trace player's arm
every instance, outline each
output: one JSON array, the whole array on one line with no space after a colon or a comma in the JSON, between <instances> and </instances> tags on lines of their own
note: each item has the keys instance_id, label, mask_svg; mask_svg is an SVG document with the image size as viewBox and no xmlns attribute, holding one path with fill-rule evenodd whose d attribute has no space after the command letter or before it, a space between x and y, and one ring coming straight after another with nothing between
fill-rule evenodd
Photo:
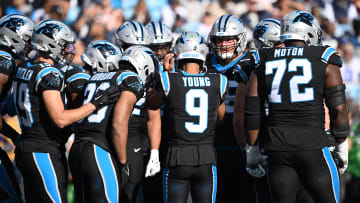
<instances>
[{"instance_id":1,"label":"player's arm","mask_svg":"<svg viewBox=\"0 0 360 203\"><path fill-rule=\"evenodd\" d=\"M42 94L45 105L48 112L50 116L53 121L58 127L62 128L75 122L82 119L96 110L96 106L91 103L86 104L77 109L65 110L64 107L63 100L62 102L60 91L54 90L45 90Z\"/></svg>"},{"instance_id":2,"label":"player's arm","mask_svg":"<svg viewBox=\"0 0 360 203\"><path fill-rule=\"evenodd\" d=\"M226 106L224 102L222 102L219 106L217 112L217 118L216 125L220 125L223 122L226 111Z\"/></svg>"},{"instance_id":3,"label":"player's arm","mask_svg":"<svg viewBox=\"0 0 360 203\"><path fill-rule=\"evenodd\" d=\"M260 127L261 123L261 104L260 99L258 93L258 78L254 70L251 74L247 94L245 104L245 127L247 130L248 135L247 144L245 148L246 154L246 171L254 177L260 178L266 174L264 167L268 164L262 155L259 150L259 146L257 141Z\"/></svg>"},{"instance_id":4,"label":"player's arm","mask_svg":"<svg viewBox=\"0 0 360 203\"><path fill-rule=\"evenodd\" d=\"M153 176L160 171L161 167L160 168L159 154L159 150L161 139L161 120L160 109L156 109L158 110L147 110L148 114L148 120L147 124L148 130L148 135L150 139L151 152L150 153L150 158L148 162L146 170L145 177L152 176Z\"/></svg>"},{"instance_id":5,"label":"player's arm","mask_svg":"<svg viewBox=\"0 0 360 203\"><path fill-rule=\"evenodd\" d=\"M149 110L149 109L147 110L148 116L148 120L147 124L148 130L148 135L150 139L150 143L151 149L155 149L158 150L160 145L161 139L161 120L160 109L154 110Z\"/></svg>"},{"instance_id":6,"label":"player's arm","mask_svg":"<svg viewBox=\"0 0 360 203\"><path fill-rule=\"evenodd\" d=\"M345 86L342 79L339 66L335 65L329 64L326 69L325 95L325 102L329 109L330 117L330 130L332 135L335 136L336 144L334 152L336 156L340 162L338 166L340 174L344 173L347 168L348 164L348 145L347 138L349 135L350 130L349 123L348 114L349 110L346 101L345 90Z\"/></svg>"},{"instance_id":7,"label":"player's arm","mask_svg":"<svg viewBox=\"0 0 360 203\"><path fill-rule=\"evenodd\" d=\"M236 90L235 100L234 104L233 123L234 133L238 143L241 148L244 148L246 144L245 125L244 127L245 120L244 122L245 113L245 109L246 91L247 85L244 83L239 83L239 84Z\"/></svg>"},{"instance_id":8,"label":"player's arm","mask_svg":"<svg viewBox=\"0 0 360 203\"><path fill-rule=\"evenodd\" d=\"M114 110L113 122L112 124L113 128L112 133L112 138L116 151L118 157L121 164L125 164L127 161L126 147L127 143L128 131L128 127L129 119L131 115L133 108L137 101L137 97L136 96L133 92L129 91L122 91L119 100L116 102Z\"/></svg>"},{"instance_id":9,"label":"player's arm","mask_svg":"<svg viewBox=\"0 0 360 203\"><path fill-rule=\"evenodd\" d=\"M0 74L0 93L1 93L4 86L8 81L9 77L8 75L1 73ZM2 116L0 116L0 130L2 127L2 122L3 124L2 120Z\"/></svg>"},{"instance_id":10,"label":"player's arm","mask_svg":"<svg viewBox=\"0 0 360 203\"><path fill-rule=\"evenodd\" d=\"M252 146L255 145L258 137L260 127L261 119L261 108L260 101L258 93L258 81L256 73L253 71L251 74L246 97L245 106L245 128L247 129L247 133L248 135L247 140L248 144Z\"/></svg>"},{"instance_id":11,"label":"player's arm","mask_svg":"<svg viewBox=\"0 0 360 203\"><path fill-rule=\"evenodd\" d=\"M345 86L342 79L339 66L330 64L327 66L326 73L325 96L326 105L328 106L330 114L330 118L331 122L330 128L332 133L335 137L338 142L344 141L349 135L349 123L348 114L349 110L346 101L345 90Z\"/></svg>"},{"instance_id":12,"label":"player's arm","mask_svg":"<svg viewBox=\"0 0 360 203\"><path fill-rule=\"evenodd\" d=\"M0 114L0 125L1 133L12 140L15 144L15 141L18 137L19 135L17 131L15 130L5 122ZM9 80L9 76L5 74L1 73L0 74L0 93L1 93L4 86L8 81Z\"/></svg>"}]
</instances>

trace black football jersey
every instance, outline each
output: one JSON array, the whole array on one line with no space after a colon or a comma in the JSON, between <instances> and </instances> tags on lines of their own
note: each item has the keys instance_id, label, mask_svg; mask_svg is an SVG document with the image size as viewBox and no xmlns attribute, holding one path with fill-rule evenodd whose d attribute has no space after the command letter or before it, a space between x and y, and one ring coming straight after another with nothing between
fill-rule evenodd
<instances>
[{"instance_id":1,"label":"black football jersey","mask_svg":"<svg viewBox=\"0 0 360 203\"><path fill-rule=\"evenodd\" d=\"M80 140L86 140L90 141L99 146L109 151L112 149L111 141L112 121L114 104L110 104L99 109L85 118L80 121L75 134L75 141ZM97 73L90 78L87 85L85 89L84 98L84 104L90 102L98 89L106 89L111 86L116 87L120 87L120 91L130 91L134 93L139 100L143 95L144 91L140 77L136 74L132 72L128 71L119 71L115 72Z\"/></svg>"},{"instance_id":2,"label":"black football jersey","mask_svg":"<svg viewBox=\"0 0 360 203\"><path fill-rule=\"evenodd\" d=\"M204 144L213 143L214 139L214 132L217 115L217 110L220 104L224 101L226 93L228 89L228 82L226 77L220 74L214 73L189 74L183 71L178 72L165 72L161 73L162 88L165 96L165 101L167 112L168 129L169 129L168 135L169 145L184 144Z\"/></svg>"},{"instance_id":3,"label":"black football jersey","mask_svg":"<svg viewBox=\"0 0 360 203\"><path fill-rule=\"evenodd\" d=\"M227 94L225 103L226 107L226 113L233 113L234 109L234 104L237 86L238 86L238 83L242 82L246 84L248 82L251 72L259 62L258 52L255 50L251 50L245 52L238 58L232 62L224 66L220 64L215 54L208 54L206 62L207 71L211 73L220 73L226 76L229 82L229 89Z\"/></svg>"},{"instance_id":4,"label":"black football jersey","mask_svg":"<svg viewBox=\"0 0 360 203\"><path fill-rule=\"evenodd\" d=\"M40 151L48 145L55 145L66 143L66 138L62 136L61 129L54 124L49 116L42 97L42 92L46 90L56 90L62 92L64 87L63 74L60 70L45 62L23 62L18 66L12 86L13 88L13 95L16 109L22 131L21 141L25 140L28 141L35 141L42 144L33 147ZM64 99L63 94L61 99ZM27 146L31 150L35 150L35 149L31 149Z\"/></svg>"},{"instance_id":5,"label":"black football jersey","mask_svg":"<svg viewBox=\"0 0 360 203\"><path fill-rule=\"evenodd\" d=\"M146 99L145 98L145 93L144 92L144 96L137 101L132 112L129 122L128 136L131 137L136 137L141 140L146 139L148 138L147 133L147 124L148 118L147 109L145 103Z\"/></svg>"},{"instance_id":6,"label":"black football jersey","mask_svg":"<svg viewBox=\"0 0 360 203\"><path fill-rule=\"evenodd\" d=\"M267 139L265 139L265 147L269 150L294 150L315 149L323 147L328 145L328 141L324 131L324 118L325 114L323 105L326 74L326 68L328 64L333 64L342 67L342 59L335 49L328 46L307 46L303 47L265 48L259 51L260 60L261 62L256 71L258 79L258 92L263 101L268 101L269 109L267 120Z\"/></svg>"},{"instance_id":7,"label":"black football jersey","mask_svg":"<svg viewBox=\"0 0 360 203\"><path fill-rule=\"evenodd\" d=\"M190 74L183 71L178 72L164 72L160 75L165 101L165 117L167 125L167 131L168 149L166 163L166 167L181 165L216 164L216 150L214 145L215 139L215 126L217 118L217 111L219 106L225 99L228 88L228 83L227 79L224 75L216 73L212 73Z\"/></svg>"},{"instance_id":8,"label":"black football jersey","mask_svg":"<svg viewBox=\"0 0 360 203\"><path fill-rule=\"evenodd\" d=\"M10 53L3 51L0 50L0 73L8 76L9 77L8 81L4 86L1 92L0 98L0 102L4 100L6 97L9 90L11 86L12 78L15 72L16 68L15 60L14 59Z\"/></svg>"}]
</instances>

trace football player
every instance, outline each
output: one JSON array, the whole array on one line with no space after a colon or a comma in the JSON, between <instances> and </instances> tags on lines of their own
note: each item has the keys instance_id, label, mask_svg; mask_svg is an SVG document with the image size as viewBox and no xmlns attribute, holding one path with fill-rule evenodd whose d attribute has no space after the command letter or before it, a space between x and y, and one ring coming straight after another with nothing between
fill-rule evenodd
<instances>
[{"instance_id":1,"label":"football player","mask_svg":"<svg viewBox=\"0 0 360 203\"><path fill-rule=\"evenodd\" d=\"M250 146L254 146L257 140L260 127L265 131L261 134L265 150L268 156L268 175L272 202L295 202L300 181L312 197L315 202L339 202L339 178L336 164L328 148L331 144L324 130L324 110L323 99L330 110L331 124L330 130L337 142L334 152L341 163L338 167L340 173L345 172L347 165L347 144L346 139L349 133L348 108L346 104L345 88L340 72L342 60L339 54L332 48L328 46L321 46L321 30L317 19L309 13L304 11L295 11L286 15L281 22L281 34L280 38L285 44L285 48L264 48L259 51L260 64L251 76L246 101L246 125L249 135L248 141ZM268 102L269 114L261 123L261 113L264 113L264 102Z\"/></svg>"},{"instance_id":2,"label":"football player","mask_svg":"<svg viewBox=\"0 0 360 203\"><path fill-rule=\"evenodd\" d=\"M108 41L101 40L91 42L82 56L82 60L87 66L91 67L92 76L89 80L85 89L84 104L89 103L96 95L97 89L106 89L113 86L121 88L121 94L119 100L114 104L110 104L99 109L82 120L77 127L75 135L75 140L70 152L69 159L70 168L73 176L76 198L77 202L118 202L120 197L120 185L122 184L120 171L128 172L126 161L126 154L120 156L120 151L126 148L126 140L128 128L128 123L131 113L131 111L137 100L143 96L143 87L140 77L135 73L127 70L132 68L130 64L126 63L119 64L121 55L120 49ZM116 163L120 161L121 167Z\"/></svg>"},{"instance_id":3,"label":"football player","mask_svg":"<svg viewBox=\"0 0 360 203\"><path fill-rule=\"evenodd\" d=\"M157 56L161 64L163 64L164 65L160 67L167 67L172 70L170 71L175 71L172 65L171 68L169 62L169 57L173 57L175 55L170 51L173 41L173 34L170 28L165 24L159 21L150 21L146 26L146 28L151 37L150 47L154 52ZM162 69L159 71L164 71L167 69L163 70ZM168 63L169 64L164 64L164 63ZM167 60L164 59L167 58Z\"/></svg>"},{"instance_id":4,"label":"football player","mask_svg":"<svg viewBox=\"0 0 360 203\"><path fill-rule=\"evenodd\" d=\"M159 150L161 138L161 126L157 123L161 123L160 110L151 110L146 108L144 94L144 98L140 99L135 106L129 122L128 149L129 158L127 159L132 163L130 166L130 176L128 182L123 188L123 201L130 202L136 202L138 197L140 186L144 176L148 177L153 176L160 171ZM149 46L151 42L151 36L143 24L136 21L127 21L116 32L116 41L118 46L125 50L131 46L137 45L144 46ZM131 62L136 69L132 70L139 74L141 78L145 80L148 75L155 71L159 71L160 66L155 64L154 68L145 66L148 62L149 59L142 58L138 58L146 55L140 51L136 52L137 56L129 51L125 53L121 60ZM150 49L142 48L149 53L153 60L157 60L155 54ZM148 160L148 164L145 169L145 164Z\"/></svg>"},{"instance_id":5,"label":"football player","mask_svg":"<svg viewBox=\"0 0 360 203\"><path fill-rule=\"evenodd\" d=\"M103 91L98 91L96 96L89 103L84 105L79 108L70 110L64 110L63 95L64 82L63 79L63 74L59 69L55 68L55 64L68 62L67 55L72 53L74 44L74 35L70 28L60 21L54 20L46 20L41 22L36 26L32 36L32 44L39 54L31 61L22 63L18 65L12 86L15 105L20 124L22 131L22 135L16 147L15 154L15 161L23 177L24 182L25 202L66 202L66 192L68 175L64 144L68 139L62 132L61 128L69 125L79 120L92 113L104 105L114 102L118 97L118 90L114 88Z\"/></svg>"},{"instance_id":6,"label":"football player","mask_svg":"<svg viewBox=\"0 0 360 203\"><path fill-rule=\"evenodd\" d=\"M16 72L16 65L23 61L27 60L28 53L31 51L31 38L35 25L28 17L16 14L6 15L0 19L0 103L4 102L5 98L6 98L12 83L12 80ZM0 169L1 167L0 179L2 180L0 188L0 201L18 201L21 197L21 192L15 175L13 166L5 151L0 148ZM8 137L16 144L19 137L17 132L4 121L0 115L0 128L2 134Z\"/></svg>"},{"instance_id":7,"label":"football player","mask_svg":"<svg viewBox=\"0 0 360 203\"><path fill-rule=\"evenodd\" d=\"M223 119L225 108L224 100L228 89L228 82L226 77L217 73L206 73L205 60L208 50L208 48L203 38L196 32L183 32L176 41L174 49L176 57L176 65L181 72L162 72L151 81L148 89L147 98L148 105L152 108L159 108L164 101L167 110L166 117L169 123L167 135L168 143L168 147L166 161L166 168L164 171L164 202L186 202L186 201L191 190L192 202L215 202L217 186L217 180L216 163L217 165L215 142L215 124Z\"/></svg>"},{"instance_id":8,"label":"football player","mask_svg":"<svg viewBox=\"0 0 360 203\"><path fill-rule=\"evenodd\" d=\"M266 161L262 159L267 156L259 154L260 150L263 154L263 147L258 145L259 143L256 145L251 147L247 145L246 150L247 160L246 169L249 174L253 176L254 187L257 200L262 203L271 202L270 193L270 188L268 187L268 183L266 173ZM253 37L255 45L258 50L265 47L285 47L284 43L280 39L280 20L273 18L267 18L260 21L256 26L253 33ZM311 203L313 201L310 195L304 188L302 184L300 184L296 198L296 202L302 203L303 202ZM265 115L269 114L268 113L268 105L269 104L265 103ZM261 159L262 164L256 165L260 162L256 159ZM259 141L261 144L261 140Z\"/></svg>"},{"instance_id":9,"label":"football player","mask_svg":"<svg viewBox=\"0 0 360 203\"><path fill-rule=\"evenodd\" d=\"M147 100L143 97L135 105L130 118L129 125L129 133L127 145L127 158L129 162L130 175L128 180L123 189L123 201L128 202L136 202L139 197L140 186L143 181L144 177L148 177L153 176L160 171L159 150L161 138L161 124L160 111L147 109L145 101ZM120 60L120 64L125 63L131 65L131 70L138 74L144 82L151 73L158 72L160 64L154 53L149 48L142 46L134 45L125 50Z\"/></svg>"},{"instance_id":10,"label":"football player","mask_svg":"<svg viewBox=\"0 0 360 203\"><path fill-rule=\"evenodd\" d=\"M243 111L245 100L245 95L247 84L251 71L258 62L257 51L245 51L246 43L246 27L239 17L232 15L223 15L214 22L208 37L208 41L211 52L208 55L206 63L208 72L215 72L223 74L229 79L229 89L226 101L226 112L223 124L216 129L216 141L218 156L218 176L219 184L217 200L221 202L243 201L244 197L253 193L252 188L248 187L251 178L245 171L245 154L243 150L246 143L244 125L244 115ZM239 183L238 187L233 187L231 183L235 181ZM239 195L239 187L242 188L243 195ZM239 160L236 162L233 160Z\"/></svg>"}]
</instances>

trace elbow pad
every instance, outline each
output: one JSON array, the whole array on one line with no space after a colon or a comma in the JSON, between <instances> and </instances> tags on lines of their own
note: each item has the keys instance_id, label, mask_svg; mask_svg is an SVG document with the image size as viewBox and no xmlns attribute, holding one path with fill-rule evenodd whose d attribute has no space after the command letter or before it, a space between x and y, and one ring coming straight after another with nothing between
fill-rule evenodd
<instances>
[{"instance_id":1,"label":"elbow pad","mask_svg":"<svg viewBox=\"0 0 360 203\"><path fill-rule=\"evenodd\" d=\"M245 128L248 130L258 130L260 127L261 118L260 109L260 99L256 96L248 96L246 97L245 112Z\"/></svg>"},{"instance_id":2,"label":"elbow pad","mask_svg":"<svg viewBox=\"0 0 360 203\"><path fill-rule=\"evenodd\" d=\"M325 89L325 102L329 109L331 122L331 128L330 126L331 134L337 139L341 138L345 138L349 136L350 130L349 123L348 119L346 122L340 124L335 122L337 111L336 113L335 107L344 104L346 104L346 100L345 91L346 88L344 84L342 84L329 88Z\"/></svg>"},{"instance_id":3,"label":"elbow pad","mask_svg":"<svg viewBox=\"0 0 360 203\"><path fill-rule=\"evenodd\" d=\"M337 106L342 104L346 104L346 100L345 91L346 87L345 84L341 84L333 87L327 88L325 90L325 100L326 104L331 110L335 108Z\"/></svg>"}]
</instances>

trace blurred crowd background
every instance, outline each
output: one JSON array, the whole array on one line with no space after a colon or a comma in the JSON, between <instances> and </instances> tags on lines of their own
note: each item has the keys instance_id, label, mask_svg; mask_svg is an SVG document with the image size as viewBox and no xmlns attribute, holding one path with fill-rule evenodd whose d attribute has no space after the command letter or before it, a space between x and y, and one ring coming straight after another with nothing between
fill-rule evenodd
<instances>
[{"instance_id":1,"label":"blurred crowd background","mask_svg":"<svg viewBox=\"0 0 360 203\"><path fill-rule=\"evenodd\" d=\"M84 52L87 45L93 40L105 39L114 42L114 32L127 20L137 20L145 25L151 21L161 21L171 27L174 34L184 31L197 31L206 39L213 22L222 15L228 13L237 15L245 22L248 28L248 48L254 48L252 41L252 31L258 22L264 18L271 17L280 19L289 12L295 10L305 10L312 13L320 22L323 32L323 43L336 48L343 58L344 65L341 70L344 81L347 87L352 129L352 148L350 152L350 166L343 179L342 202L360 202L360 115L359 111L360 97L360 0L0 0L0 16L15 13L27 15L36 23L46 19L57 19L63 21L73 29L77 35L76 54L73 63L81 65L80 55ZM12 155L13 147L9 141L0 136L0 145ZM9 118L8 122L15 126L17 121Z\"/></svg>"}]
</instances>

